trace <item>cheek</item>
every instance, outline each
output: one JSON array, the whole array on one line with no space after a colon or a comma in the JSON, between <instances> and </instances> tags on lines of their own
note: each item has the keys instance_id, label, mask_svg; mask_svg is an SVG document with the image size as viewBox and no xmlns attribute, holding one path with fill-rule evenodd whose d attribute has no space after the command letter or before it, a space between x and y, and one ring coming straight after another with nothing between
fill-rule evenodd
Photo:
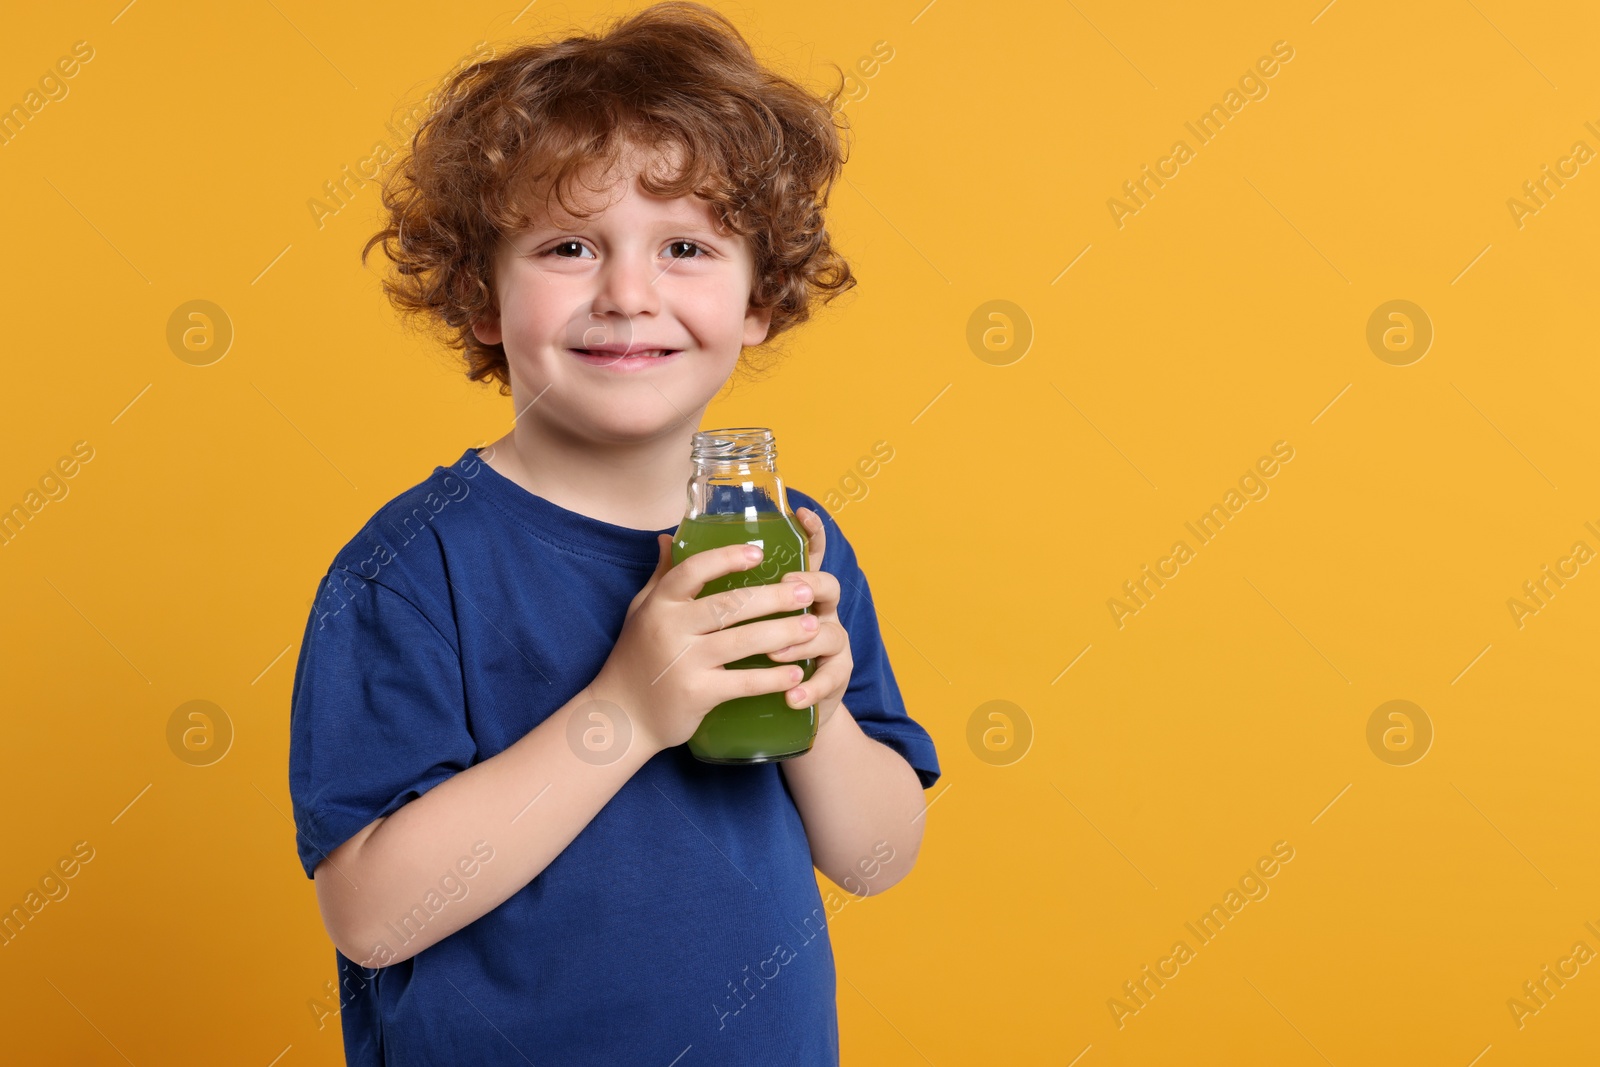
<instances>
[{"instance_id":1,"label":"cheek","mask_svg":"<svg viewBox=\"0 0 1600 1067\"><path fill-rule=\"evenodd\" d=\"M534 283L517 289L501 301L501 325L508 348L526 352L551 344L580 344L586 323L584 312L588 306L574 294L563 293L560 286Z\"/></svg>"},{"instance_id":2,"label":"cheek","mask_svg":"<svg viewBox=\"0 0 1600 1067\"><path fill-rule=\"evenodd\" d=\"M738 349L741 345L749 303L749 287L739 278L730 278L686 296L680 307L687 326L700 334L705 343Z\"/></svg>"}]
</instances>

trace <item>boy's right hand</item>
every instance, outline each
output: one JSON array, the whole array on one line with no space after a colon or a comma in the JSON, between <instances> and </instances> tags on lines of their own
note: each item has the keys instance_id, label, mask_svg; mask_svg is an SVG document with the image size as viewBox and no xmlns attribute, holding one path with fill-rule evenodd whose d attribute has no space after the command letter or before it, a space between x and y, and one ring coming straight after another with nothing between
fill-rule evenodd
<instances>
[{"instance_id":1,"label":"boy's right hand","mask_svg":"<svg viewBox=\"0 0 1600 1067\"><path fill-rule=\"evenodd\" d=\"M743 544L700 552L672 565L672 534L660 534L658 568L630 604L618 641L589 690L592 696L618 704L637 739L655 752L687 742L708 712L719 703L738 697L781 692L801 682L802 670L799 664L782 664L768 668L727 669L722 665L808 640L815 634L816 618L809 613L739 625L743 621L800 609L811 602L811 590L803 583L773 583L733 589L702 599L695 599L709 581L760 565L760 557L752 559Z\"/></svg>"}]
</instances>

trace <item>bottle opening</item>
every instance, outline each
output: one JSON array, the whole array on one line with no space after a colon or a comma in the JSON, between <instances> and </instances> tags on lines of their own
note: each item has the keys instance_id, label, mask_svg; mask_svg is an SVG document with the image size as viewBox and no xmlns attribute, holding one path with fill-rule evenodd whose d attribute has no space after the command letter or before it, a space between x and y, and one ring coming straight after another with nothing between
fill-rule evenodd
<instances>
[{"instance_id":1,"label":"bottle opening","mask_svg":"<svg viewBox=\"0 0 1600 1067\"><path fill-rule=\"evenodd\" d=\"M776 450L774 436L770 429L762 427L735 427L696 432L692 438L691 458L696 464L717 465L743 464L772 466L775 462Z\"/></svg>"}]
</instances>

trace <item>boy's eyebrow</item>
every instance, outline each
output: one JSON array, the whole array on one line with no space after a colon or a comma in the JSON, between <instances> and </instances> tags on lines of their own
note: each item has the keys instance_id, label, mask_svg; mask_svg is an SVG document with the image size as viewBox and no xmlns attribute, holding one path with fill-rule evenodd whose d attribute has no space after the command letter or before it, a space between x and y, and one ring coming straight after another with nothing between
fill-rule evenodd
<instances>
[{"instance_id":1,"label":"boy's eyebrow","mask_svg":"<svg viewBox=\"0 0 1600 1067\"><path fill-rule=\"evenodd\" d=\"M668 235L681 235L680 239L691 240L702 244L715 253L725 253L733 250L737 235L723 233L703 222L681 223L663 223L651 228L655 230L644 239L649 242L665 239ZM507 250L517 255L531 255L558 235L570 234L592 237L592 232L586 224L564 229L547 224L541 224L509 236Z\"/></svg>"},{"instance_id":2,"label":"boy's eyebrow","mask_svg":"<svg viewBox=\"0 0 1600 1067\"><path fill-rule=\"evenodd\" d=\"M664 231L673 230L697 229L709 234L717 235L717 231L712 221L698 216L674 216L652 220L647 224L648 228ZM550 232L563 232L588 229L596 225L599 220L594 217L587 219L570 219L571 225L560 225L553 221L546 219L535 220L523 233L534 235Z\"/></svg>"},{"instance_id":3,"label":"boy's eyebrow","mask_svg":"<svg viewBox=\"0 0 1600 1067\"><path fill-rule=\"evenodd\" d=\"M706 214L676 208L675 214L653 218L646 226L668 230L697 226L715 233L715 218L707 218ZM542 232L550 230L587 229L606 216L603 212L583 220L564 215L561 223L544 214L532 218L527 232Z\"/></svg>"}]
</instances>

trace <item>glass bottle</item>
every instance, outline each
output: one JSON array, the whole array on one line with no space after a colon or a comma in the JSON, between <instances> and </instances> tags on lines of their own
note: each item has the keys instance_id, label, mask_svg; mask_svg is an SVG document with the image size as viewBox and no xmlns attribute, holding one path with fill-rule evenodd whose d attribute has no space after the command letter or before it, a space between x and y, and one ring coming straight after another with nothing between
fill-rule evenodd
<instances>
[{"instance_id":1,"label":"glass bottle","mask_svg":"<svg viewBox=\"0 0 1600 1067\"><path fill-rule=\"evenodd\" d=\"M695 471L688 484L688 510L673 539L673 565L698 552L745 542L763 548L763 558L756 566L706 582L699 599L734 589L779 582L785 573L808 569L808 540L787 506L786 495L775 465L776 449L772 431L759 427L739 427L696 432L691 445ZM731 699L711 708L687 744L692 754L701 761L723 764L751 764L788 759L810 750L816 736L816 707L790 708L784 691ZM725 664L726 669L769 668L780 664L763 652ZM809 606L731 624L738 625L806 613ZM797 661L808 681L817 669L813 658Z\"/></svg>"}]
</instances>

